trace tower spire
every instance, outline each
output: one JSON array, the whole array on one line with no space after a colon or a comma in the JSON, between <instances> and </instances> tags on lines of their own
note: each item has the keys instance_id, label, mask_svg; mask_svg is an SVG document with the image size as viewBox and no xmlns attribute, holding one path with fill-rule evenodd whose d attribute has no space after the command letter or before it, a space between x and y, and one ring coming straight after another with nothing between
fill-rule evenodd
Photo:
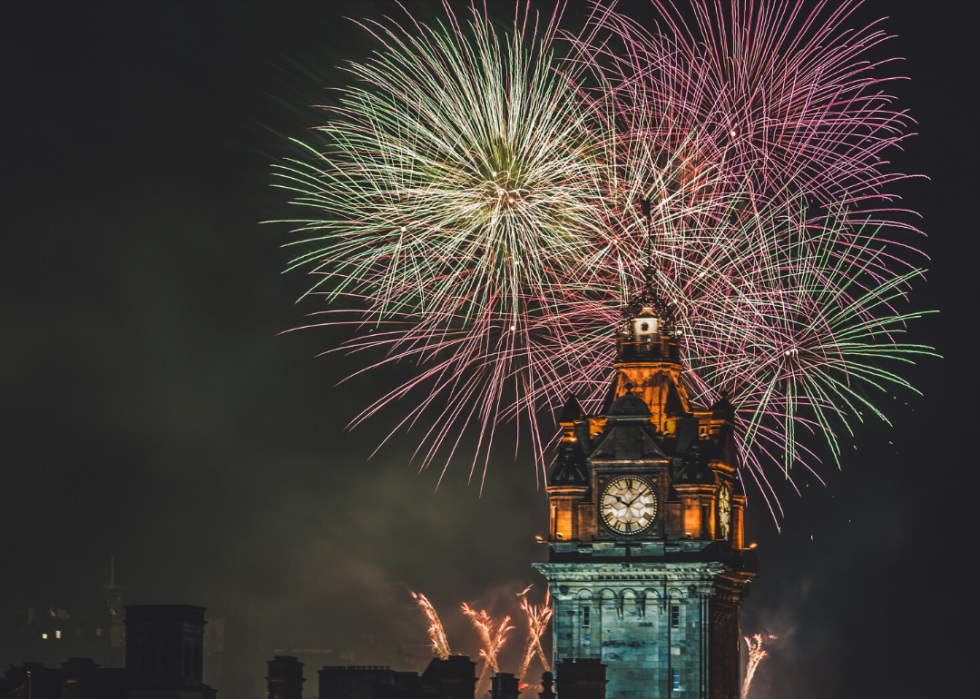
<instances>
[{"instance_id":1,"label":"tower spire","mask_svg":"<svg viewBox=\"0 0 980 699\"><path fill-rule=\"evenodd\" d=\"M666 428L668 413L687 414L689 410L686 392L680 380L681 365L679 348L674 327L674 307L658 294L652 236L651 199L641 199L641 211L647 223L647 258L644 270L645 282L628 299L623 308L623 315L617 338L617 354L614 364L615 372L605 404L608 409L613 401L628 393L634 394L643 400L656 416L654 422L660 430Z\"/></svg>"},{"instance_id":2,"label":"tower spire","mask_svg":"<svg viewBox=\"0 0 980 699\"><path fill-rule=\"evenodd\" d=\"M646 236L647 262L644 272L647 279L648 284L652 284L653 270L652 228L651 199L648 197L641 199L641 215L645 218L647 226Z\"/></svg>"},{"instance_id":3,"label":"tower spire","mask_svg":"<svg viewBox=\"0 0 980 699\"><path fill-rule=\"evenodd\" d=\"M645 343L673 336L673 316L670 304L663 300L657 292L655 280L656 274L652 241L652 230L651 199L645 198L640 200L642 215L647 223L646 240L646 263L643 269L645 282L639 291L628 298L623 308L623 323L619 335L622 342L634 343L639 342Z\"/></svg>"}]
</instances>

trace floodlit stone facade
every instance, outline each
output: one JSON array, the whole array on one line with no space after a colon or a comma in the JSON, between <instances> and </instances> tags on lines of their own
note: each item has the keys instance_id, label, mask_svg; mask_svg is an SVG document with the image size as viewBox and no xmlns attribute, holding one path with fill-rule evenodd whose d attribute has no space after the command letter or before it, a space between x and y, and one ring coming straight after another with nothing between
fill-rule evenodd
<instances>
[{"instance_id":1,"label":"floodlit stone facade","mask_svg":"<svg viewBox=\"0 0 980 699\"><path fill-rule=\"evenodd\" d=\"M555 663L586 658L606 664L606 699L736 699L739 694L739 611L748 584L755 575L754 552L745 547L743 529L744 498L738 474L732 407L724 397L706 410L692 409L685 389L669 305L657 298L649 278L647 287L630 302L619 334L615 375L602 414L587 416L572 397L560 417L563 432L559 457L549 476L548 492L551 510L549 562L535 566L547 577L554 607L553 626Z\"/></svg>"}]
</instances>

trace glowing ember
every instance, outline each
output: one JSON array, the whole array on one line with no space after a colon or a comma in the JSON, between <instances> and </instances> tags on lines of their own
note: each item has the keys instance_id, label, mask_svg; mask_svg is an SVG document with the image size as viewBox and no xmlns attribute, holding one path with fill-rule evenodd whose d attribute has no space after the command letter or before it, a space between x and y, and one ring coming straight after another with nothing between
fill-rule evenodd
<instances>
[{"instance_id":1,"label":"glowing ember","mask_svg":"<svg viewBox=\"0 0 980 699\"><path fill-rule=\"evenodd\" d=\"M451 653L447 638L444 629L438 616L434 608L424 595L420 595L412 592L412 595L422 609L429 621L428 633L432 642L433 654L437 657L443 660L448 659Z\"/></svg>"},{"instance_id":2,"label":"glowing ember","mask_svg":"<svg viewBox=\"0 0 980 699\"><path fill-rule=\"evenodd\" d=\"M477 612L464 603L462 607L463 613L470 617L481 636L484 646L480 651L480 656L485 659L479 679L476 685L475 696L480 699L489 689L491 672L498 672L497 656L505 641L507 632L514 627L508 626L511 617L505 616L496 632L493 629L493 622L485 610Z\"/></svg>"},{"instance_id":3,"label":"glowing ember","mask_svg":"<svg viewBox=\"0 0 980 699\"><path fill-rule=\"evenodd\" d=\"M550 606L550 590L546 594L545 604L538 606L529 604L526 594L531 588L531 585L518 595L522 598L521 609L527 614L528 628L528 635L517 676L522 684L527 672L529 664L536 653L539 658L545 671L551 672L550 666L540 642L540 638L547 626L553 612Z\"/></svg>"},{"instance_id":4,"label":"glowing ember","mask_svg":"<svg viewBox=\"0 0 980 699\"><path fill-rule=\"evenodd\" d=\"M767 656L767 652L762 648L764 636L760 634L755 634L752 638L744 637L748 647L748 655L749 657L741 695L742 699L747 699L749 689L756 670L762 659ZM775 636L768 636L769 641L775 639Z\"/></svg>"}]
</instances>

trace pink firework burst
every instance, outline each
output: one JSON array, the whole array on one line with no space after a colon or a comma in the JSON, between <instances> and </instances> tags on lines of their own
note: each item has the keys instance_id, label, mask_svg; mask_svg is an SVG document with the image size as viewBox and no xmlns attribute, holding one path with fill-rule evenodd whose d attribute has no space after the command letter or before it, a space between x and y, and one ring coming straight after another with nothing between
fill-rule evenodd
<instances>
[{"instance_id":1,"label":"pink firework burst","mask_svg":"<svg viewBox=\"0 0 980 699\"><path fill-rule=\"evenodd\" d=\"M608 383L621 307L650 265L658 294L671 305L690 396L704 406L726 394L736 407L743 471L778 512L766 476L773 466L814 468L819 457L800 444L800 431L820 437L836 460L841 436L866 415L884 416L872 400L875 393L910 387L894 368L931 349L900 340L915 312L901 310L922 255L901 238L913 232L892 188L907 175L890 171L885 155L907 139L910 119L885 92L887 61L868 58L887 37L875 23L853 31L846 25L858 3L693 2L691 25L674 5L657 0L658 25L645 27L610 3L596 3L582 33L564 36L569 56L557 59L560 11L543 23L520 3L508 31L497 30L482 8L469 7L469 21L460 21L447 2L445 25L364 25L382 45L373 58L348 68L357 82L346 90L309 162L293 162L280 171L297 204L317 213L298 221L302 247L293 264L318 276L314 291L338 305L317 320L367 330L333 351L384 350L385 356L364 370L401 362L415 363L417 375L377 399L354 420L354 425L400 399L419 396L399 427L428 421L417 453L425 467L443 453L447 466L467 428L478 434L470 472L487 459L498 425L512 420L529 440L539 468L546 466L556 410L572 392L595 411Z\"/></svg>"}]
</instances>

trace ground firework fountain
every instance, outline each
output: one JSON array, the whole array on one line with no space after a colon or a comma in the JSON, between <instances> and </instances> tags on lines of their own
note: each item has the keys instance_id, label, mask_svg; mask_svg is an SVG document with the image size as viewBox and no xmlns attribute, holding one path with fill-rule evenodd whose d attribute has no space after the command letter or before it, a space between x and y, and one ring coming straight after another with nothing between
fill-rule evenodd
<instances>
[{"instance_id":1,"label":"ground firework fountain","mask_svg":"<svg viewBox=\"0 0 980 699\"><path fill-rule=\"evenodd\" d=\"M428 633L432 644L433 654L437 657L443 660L447 659L451 654L450 647L442 624L434 608L424 595L419 595L412 591L412 595L422 609L429 622Z\"/></svg>"},{"instance_id":2,"label":"ground firework fountain","mask_svg":"<svg viewBox=\"0 0 980 699\"><path fill-rule=\"evenodd\" d=\"M762 634L756 634L751 637L745 637L748 651L748 661L741 693L742 699L747 699L753 678L760 662L766 657L767 653L762 647L764 640L773 640L777 637L773 636L764 637Z\"/></svg>"},{"instance_id":3,"label":"ground firework fountain","mask_svg":"<svg viewBox=\"0 0 980 699\"><path fill-rule=\"evenodd\" d=\"M521 597L521 609L525 612L528 625L528 634L517 675L522 684L525 679L530 662L537 655L545 671L550 672L551 668L540 642L541 637L547 627L552 615L552 610L550 604L550 592L546 593L544 605L531 605L528 600L527 594L531 588L530 586L518 595Z\"/></svg>"},{"instance_id":4,"label":"ground firework fountain","mask_svg":"<svg viewBox=\"0 0 980 699\"><path fill-rule=\"evenodd\" d=\"M471 619L480 636L483 643L480 654L484 661L479 679L476 684L475 696L479 699L489 690L491 674L499 671L498 662L498 654L506 639L507 633L515 627L509 626L511 618L506 615L495 631L495 625L486 611L482 610L478 613L465 603L461 606L463 613Z\"/></svg>"},{"instance_id":5,"label":"ground firework fountain","mask_svg":"<svg viewBox=\"0 0 980 699\"><path fill-rule=\"evenodd\" d=\"M466 604L462 604L462 611L472 622L479 635L481 646L479 653L484 662L476 688L476 696L481 698L488 688L491 674L500 671L499 654L508 634L514 627L510 625L511 617L506 615L499 625L494 622L486 610L476 611ZM530 686L524 682L531 661L537 656L545 671L550 671L551 666L541 644L541 638L547 628L551 618L550 595L547 594L543 605L532 605L526 596L533 586L529 586L517 595L521 599L520 608L525 613L528 624L528 633L516 675L521 684L522 689ZM412 596L422 610L428 622L427 632L431 641L433 656L443 660L448 659L452 653L443 627L435 608L424 595L413 592Z\"/></svg>"}]
</instances>

